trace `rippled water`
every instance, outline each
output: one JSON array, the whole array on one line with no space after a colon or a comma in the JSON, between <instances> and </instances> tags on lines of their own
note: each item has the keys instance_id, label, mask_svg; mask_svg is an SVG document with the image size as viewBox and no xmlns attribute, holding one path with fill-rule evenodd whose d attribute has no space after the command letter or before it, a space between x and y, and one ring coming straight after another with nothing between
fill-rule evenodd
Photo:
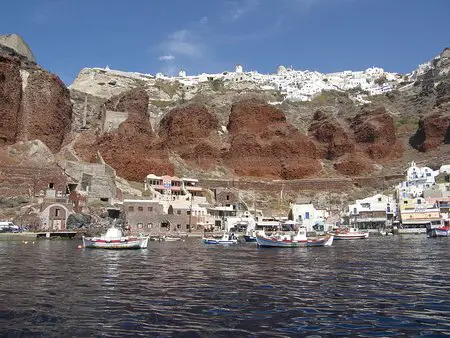
<instances>
[{"instance_id":1,"label":"rippled water","mask_svg":"<svg viewBox=\"0 0 450 338\"><path fill-rule=\"evenodd\" d=\"M450 239L430 239L420 236L401 237L395 236L348 242L338 241L328 248L258 249L255 244L240 244L233 246L205 246L197 239L180 242L150 242L148 249L133 251L117 251L77 249L78 241L51 241L41 240L34 243L0 242L0 336L100 336L104 337L139 336L249 337L270 336L348 336L437 335L450 332Z\"/></svg>"}]
</instances>

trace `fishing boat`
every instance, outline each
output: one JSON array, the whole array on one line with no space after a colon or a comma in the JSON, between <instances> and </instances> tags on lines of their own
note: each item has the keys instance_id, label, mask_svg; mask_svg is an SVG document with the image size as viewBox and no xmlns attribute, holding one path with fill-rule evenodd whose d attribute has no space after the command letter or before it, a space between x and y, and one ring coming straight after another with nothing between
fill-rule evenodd
<instances>
[{"instance_id":1,"label":"fishing boat","mask_svg":"<svg viewBox=\"0 0 450 338\"><path fill-rule=\"evenodd\" d=\"M168 241L166 242L180 241L181 239L181 237L164 236L163 236L160 239L160 241Z\"/></svg>"},{"instance_id":2,"label":"fishing boat","mask_svg":"<svg viewBox=\"0 0 450 338\"><path fill-rule=\"evenodd\" d=\"M323 238L315 239L308 239L306 233L306 228L302 227L297 232L295 235L289 234L275 234L268 236L264 232L256 234L256 238L258 246L263 247L282 247L286 248L297 247L304 247L327 246L332 246L334 235L329 235Z\"/></svg>"},{"instance_id":3,"label":"fishing boat","mask_svg":"<svg viewBox=\"0 0 450 338\"><path fill-rule=\"evenodd\" d=\"M247 242L254 242L258 241L256 239L256 232L254 229L248 232L243 236L246 243Z\"/></svg>"},{"instance_id":4,"label":"fishing boat","mask_svg":"<svg viewBox=\"0 0 450 338\"><path fill-rule=\"evenodd\" d=\"M230 233L224 233L222 237L219 239L211 237L207 238L202 238L203 243L206 244L237 244L238 241L236 237L233 233L229 234Z\"/></svg>"},{"instance_id":5,"label":"fishing boat","mask_svg":"<svg viewBox=\"0 0 450 338\"><path fill-rule=\"evenodd\" d=\"M341 228L343 229L338 229L333 233L335 240L350 240L361 239L365 239L369 237L369 233L367 232L361 232L359 229L355 228Z\"/></svg>"},{"instance_id":6,"label":"fishing boat","mask_svg":"<svg viewBox=\"0 0 450 338\"><path fill-rule=\"evenodd\" d=\"M440 237L448 237L449 235L449 227L447 226L442 226L438 227L435 227L427 228L427 234L429 238Z\"/></svg>"},{"instance_id":7,"label":"fishing boat","mask_svg":"<svg viewBox=\"0 0 450 338\"><path fill-rule=\"evenodd\" d=\"M118 228L113 226L107 230L106 234L102 235L98 237L82 237L83 243L83 248L90 248L113 249L136 249L147 248L149 236L136 236L138 237L125 236L121 228Z\"/></svg>"}]
</instances>

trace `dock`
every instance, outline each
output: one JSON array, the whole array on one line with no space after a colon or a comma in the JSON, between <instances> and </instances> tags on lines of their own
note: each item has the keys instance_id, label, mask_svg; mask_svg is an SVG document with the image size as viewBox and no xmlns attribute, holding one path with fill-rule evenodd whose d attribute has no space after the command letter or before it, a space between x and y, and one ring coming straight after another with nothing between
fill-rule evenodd
<instances>
[{"instance_id":1,"label":"dock","mask_svg":"<svg viewBox=\"0 0 450 338\"><path fill-rule=\"evenodd\" d=\"M79 233L75 231L58 231L56 232L30 232L8 233L0 233L0 241L24 241L40 239L54 239L58 238L67 239L72 239Z\"/></svg>"}]
</instances>

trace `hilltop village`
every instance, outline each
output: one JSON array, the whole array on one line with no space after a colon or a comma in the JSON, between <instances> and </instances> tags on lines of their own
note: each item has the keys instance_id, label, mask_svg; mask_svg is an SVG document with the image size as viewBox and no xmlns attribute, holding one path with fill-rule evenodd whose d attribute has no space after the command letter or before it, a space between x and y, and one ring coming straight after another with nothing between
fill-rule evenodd
<instances>
[{"instance_id":1,"label":"hilltop village","mask_svg":"<svg viewBox=\"0 0 450 338\"><path fill-rule=\"evenodd\" d=\"M243 65L236 65L234 71L225 71L221 73L192 75L187 75L186 70L180 70L177 76L171 76L161 73L155 75L114 70L107 66L103 68L86 68L81 71L70 89L90 92L98 95L101 91L105 91L105 83L101 80L108 79L108 84L113 83L120 86L123 81L135 80L150 83L160 80L180 86L185 91L184 98L188 99L193 97L201 91L203 85L210 83L222 84L227 87L237 89L250 89L266 91L277 91L281 94L282 100L272 102L272 104L281 104L283 100L294 101L310 101L323 91L335 90L344 92L353 91L352 99L359 103L366 103L369 96L384 94L396 89L401 91L406 90L412 86L415 80L433 68L432 62L440 59L439 55L435 59L422 64L409 74L402 74L387 72L383 69L378 67L371 67L361 71L345 71L325 74L316 71L298 70L280 65L275 74L262 74L256 71L245 71ZM172 98L161 98L170 102ZM99 85L95 85L96 81Z\"/></svg>"}]
</instances>

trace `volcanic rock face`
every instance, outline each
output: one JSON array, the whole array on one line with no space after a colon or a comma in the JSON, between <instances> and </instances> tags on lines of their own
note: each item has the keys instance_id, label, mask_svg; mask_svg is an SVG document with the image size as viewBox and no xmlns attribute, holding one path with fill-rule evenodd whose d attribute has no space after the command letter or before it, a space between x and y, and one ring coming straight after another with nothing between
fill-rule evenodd
<instances>
[{"instance_id":1,"label":"volcanic rock face","mask_svg":"<svg viewBox=\"0 0 450 338\"><path fill-rule=\"evenodd\" d=\"M167 147L161 143L154 133L150 124L147 111L149 97L143 88L137 88L110 99L104 104L108 110L126 112L128 113L128 117L124 122L120 124L118 130L112 131L96 137L91 134L82 138L76 143L75 148L76 152L85 160L93 162L99 150L104 160L115 169L120 176L133 181L137 181L141 182L149 173L173 175L174 169L169 160Z\"/></svg>"},{"instance_id":2,"label":"volcanic rock face","mask_svg":"<svg viewBox=\"0 0 450 338\"><path fill-rule=\"evenodd\" d=\"M25 141L35 139L40 139L54 152L59 151L65 137L70 130L72 111L69 92L58 77L36 67L31 69L27 66L27 70L21 69L22 63L18 58L0 54L0 111L1 115L0 124L0 144L12 144L18 141Z\"/></svg>"},{"instance_id":3,"label":"volcanic rock face","mask_svg":"<svg viewBox=\"0 0 450 338\"><path fill-rule=\"evenodd\" d=\"M347 133L337 119L318 110L314 115L313 120L309 129L309 134L313 136L318 143L321 152L323 157L330 160L335 159L347 153L353 152L355 148L354 144L351 142Z\"/></svg>"},{"instance_id":4,"label":"volcanic rock face","mask_svg":"<svg viewBox=\"0 0 450 338\"><path fill-rule=\"evenodd\" d=\"M362 153L354 153L352 154L348 154L339 159L335 164L334 162L334 168L340 173L344 175L351 176L356 176L370 173L374 170L373 166L373 162L369 159L368 159L366 155Z\"/></svg>"},{"instance_id":5,"label":"volcanic rock face","mask_svg":"<svg viewBox=\"0 0 450 338\"><path fill-rule=\"evenodd\" d=\"M16 59L0 55L0 145L9 144L15 143L19 128L19 120L21 101L22 89L20 73L20 62Z\"/></svg>"},{"instance_id":6,"label":"volcanic rock face","mask_svg":"<svg viewBox=\"0 0 450 338\"><path fill-rule=\"evenodd\" d=\"M354 133L355 140L364 151L373 159L377 160L382 159L390 155L396 142L396 129L393 118L387 112L383 106L372 111L364 112L356 116L353 120L351 126L350 126Z\"/></svg>"},{"instance_id":7,"label":"volcanic rock face","mask_svg":"<svg viewBox=\"0 0 450 338\"><path fill-rule=\"evenodd\" d=\"M171 150L175 151L186 161L190 164L196 166L206 169L213 168L220 157L219 141L217 136L218 120L216 116L211 113L203 106L193 104L171 110L160 122L159 135L161 139Z\"/></svg>"},{"instance_id":8,"label":"volcanic rock face","mask_svg":"<svg viewBox=\"0 0 450 338\"><path fill-rule=\"evenodd\" d=\"M254 100L247 100L236 103L232 107L227 128L230 136L230 149L225 155L225 162L240 176L274 177L286 179L292 179L306 177L321 170L321 166L316 157L317 150L314 144L291 125L287 123L284 114L279 110L267 104Z\"/></svg>"},{"instance_id":9,"label":"volcanic rock face","mask_svg":"<svg viewBox=\"0 0 450 338\"><path fill-rule=\"evenodd\" d=\"M72 108L69 92L60 79L56 76L44 71L36 71L29 74L23 95L22 106L23 121L26 128L21 132L24 136L25 140L39 139L43 142L54 152L59 151L65 137L70 131L72 112Z\"/></svg>"},{"instance_id":10,"label":"volcanic rock face","mask_svg":"<svg viewBox=\"0 0 450 338\"><path fill-rule=\"evenodd\" d=\"M419 120L419 127L415 135L410 138L410 143L413 147L422 152L437 148L444 143L449 144L450 142L450 115L448 114L444 115L443 113L439 112L435 112Z\"/></svg>"}]
</instances>

